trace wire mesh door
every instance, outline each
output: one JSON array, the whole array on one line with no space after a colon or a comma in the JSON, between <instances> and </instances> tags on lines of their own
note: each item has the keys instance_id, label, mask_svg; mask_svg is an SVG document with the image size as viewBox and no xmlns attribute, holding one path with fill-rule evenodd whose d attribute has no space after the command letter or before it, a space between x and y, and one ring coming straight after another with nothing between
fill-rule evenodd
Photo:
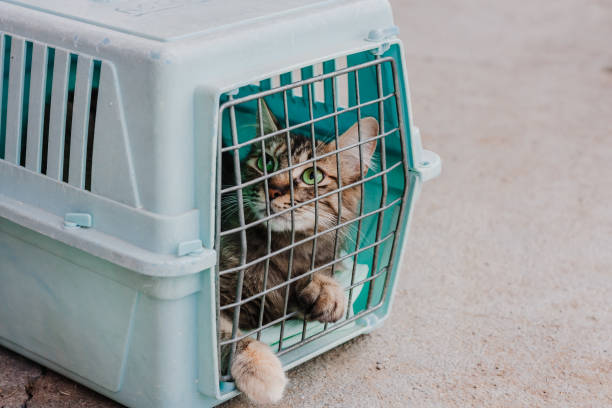
<instances>
[{"instance_id":1,"label":"wire mesh door","mask_svg":"<svg viewBox=\"0 0 612 408\"><path fill-rule=\"evenodd\" d=\"M227 95L220 108L217 184L217 217L216 248L219 255L217 271L217 306L220 379L231 381L230 366L239 341L250 336L269 344L281 355L349 324L381 307L386 296L398 246L408 189L408 168L401 95L396 60L363 52L353 65L337 70L333 61L323 63L325 73L294 81L281 74L281 85L272 89L270 80L242 89L235 95ZM343 295L322 307L308 290L314 278L340 286ZM347 106L341 106L341 99L347 100Z\"/></svg>"}]
</instances>

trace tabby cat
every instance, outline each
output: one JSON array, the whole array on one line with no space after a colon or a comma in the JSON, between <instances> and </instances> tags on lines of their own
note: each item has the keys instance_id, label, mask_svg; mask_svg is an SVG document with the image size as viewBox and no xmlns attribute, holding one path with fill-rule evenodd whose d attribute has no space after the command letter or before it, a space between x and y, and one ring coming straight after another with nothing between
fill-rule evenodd
<instances>
[{"instance_id":1,"label":"tabby cat","mask_svg":"<svg viewBox=\"0 0 612 408\"><path fill-rule=\"evenodd\" d=\"M246 224L267 217L267 204L273 218L269 220L272 252L291 246L292 232L291 210L276 216L280 212L291 208L291 183L296 206L315 197L315 181L319 196L337 189L356 182L367 172L376 148L376 139L361 146L362 167L358 146L339 153L341 174L338 176L336 154L317 160L315 168L310 162L289 171L269 177L267 197L263 181L242 189ZM267 139L265 143L265 164L260 143L254 143L251 152L241 166L242 183L288 167L290 162L295 165L313 158L313 146L318 156L358 143L360 131L362 142L378 135L379 126L376 119L368 117L355 124L335 141L328 143L317 141L314 147L311 138L291 133L288 141L285 132ZM238 388L256 403L276 403L282 396L287 380L278 357L265 344L247 336L238 342L230 370ZM297 312L302 318L324 322L336 322L344 316L347 306L345 291L332 276L332 268L328 267L296 281L289 287L288 310ZM315 217L315 203L305 205L294 209L294 243L312 236L317 231L322 232L337 225L340 213L342 222L355 218L359 210L360 200L360 186L354 186L343 191L340 205L337 193L318 200L318 217ZM265 288L271 288L287 281L289 270L292 278L298 277L319 266L327 264L336 258L334 251L335 230L321 235L317 240L313 261L313 240L295 246L290 266L290 251L286 250L270 258L268 262L269 272ZM264 291L264 273L266 261L255 261L267 255L268 229L265 222L246 230L247 246L246 263L257 262L245 270L242 293L242 300ZM220 271L240 266L241 242L240 232L221 239ZM284 312L286 286L266 294L263 324L282 318ZM245 330L258 327L261 301L260 297L240 307L239 327ZM222 306L236 302L237 272L220 275L220 302ZM237 195L223 196L222 229L226 230L237 227ZM262 99L261 116L257 114L257 123L263 123L263 134L279 131L278 122ZM231 339L233 308L222 313L219 324L222 340ZM340 230L337 250L342 247L344 233ZM229 350L228 346L221 352L227 356ZM258 125L257 136L261 133Z\"/></svg>"}]
</instances>

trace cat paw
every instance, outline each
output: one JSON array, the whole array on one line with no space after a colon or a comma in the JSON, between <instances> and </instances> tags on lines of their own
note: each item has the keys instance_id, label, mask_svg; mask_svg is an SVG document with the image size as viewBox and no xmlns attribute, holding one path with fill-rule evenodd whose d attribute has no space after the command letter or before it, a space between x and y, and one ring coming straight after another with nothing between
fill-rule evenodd
<instances>
[{"instance_id":1,"label":"cat paw","mask_svg":"<svg viewBox=\"0 0 612 408\"><path fill-rule=\"evenodd\" d=\"M307 318L324 322L335 322L339 320L344 316L346 309L346 300L344 291L340 284L331 277L320 275L314 275L313 279L300 293L298 297L299 302L306 314Z\"/></svg>"},{"instance_id":2,"label":"cat paw","mask_svg":"<svg viewBox=\"0 0 612 408\"><path fill-rule=\"evenodd\" d=\"M231 372L236 384L237 388L245 394L248 398L257 403L264 404L276 403L281 399L287 382L287 380L280 361L276 355L272 352L268 346L256 340L248 339L246 344L235 356L231 368Z\"/></svg>"}]
</instances>

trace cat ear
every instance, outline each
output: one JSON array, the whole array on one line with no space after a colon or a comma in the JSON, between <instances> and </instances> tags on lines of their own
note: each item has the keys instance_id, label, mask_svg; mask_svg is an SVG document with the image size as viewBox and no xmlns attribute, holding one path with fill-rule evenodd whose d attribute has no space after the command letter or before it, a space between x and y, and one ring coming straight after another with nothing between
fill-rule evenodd
<instances>
[{"instance_id":1,"label":"cat ear","mask_svg":"<svg viewBox=\"0 0 612 408\"><path fill-rule=\"evenodd\" d=\"M262 136L261 131L261 126L263 126L263 134L269 134L278 130L279 128L278 123L276 119L263 98L260 99L261 109L261 117L259 108L257 112L256 123L256 136Z\"/></svg>"},{"instance_id":2,"label":"cat ear","mask_svg":"<svg viewBox=\"0 0 612 408\"><path fill-rule=\"evenodd\" d=\"M377 120L372 117L367 117L359 120L359 125L356 123L343 134L338 139L339 144L338 148L340 149L357 144L360 140L359 133L361 133L361 142L377 137L379 130L379 125ZM352 174L359 174L360 164L359 160L360 158L359 146L356 146L340 153L341 164L342 172L349 172ZM361 144L361 156L363 164L364 175L368 170L372 161L372 157L376 149L376 140ZM333 139L327 146L326 150L330 152L336 150L336 144Z\"/></svg>"}]
</instances>

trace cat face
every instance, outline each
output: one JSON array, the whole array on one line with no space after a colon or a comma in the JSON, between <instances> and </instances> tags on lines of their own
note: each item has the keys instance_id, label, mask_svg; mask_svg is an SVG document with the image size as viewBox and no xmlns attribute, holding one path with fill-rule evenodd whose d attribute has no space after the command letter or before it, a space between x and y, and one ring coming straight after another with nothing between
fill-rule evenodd
<instances>
[{"instance_id":1,"label":"cat face","mask_svg":"<svg viewBox=\"0 0 612 408\"><path fill-rule=\"evenodd\" d=\"M283 213L272 218L269 223L272 231L279 232L290 232L294 224L295 232L313 233L316 225L319 232L337 225L340 212L340 204L336 192L318 200L318 214L315 214L315 203L301 204L314 199L318 191L318 197L338 189L339 185L346 186L356 182L368 171L376 146L376 139L361 145L362 166L360 166L359 147L348 147L359 142L359 131L361 131L361 140L365 141L378 135L378 122L373 117L368 117L355 124L339 137L337 149L335 140L327 144L317 140L314 146L311 138L290 133L288 141L285 133L265 140L265 162L261 144L255 144L249 156L242 166L243 181L249 181L269 174L267 195L264 181L243 189L244 200L256 220L267 216L267 202L271 215ZM361 191L359 185L342 191L342 221L354 217L359 205ZM264 135L279 130L277 122L266 104L262 102L262 119ZM341 175L338 175L337 155L333 154L317 160L315 167L312 162L305 163L313 157L313 150L317 157L343 148L349 148L339 153ZM286 171L281 170L290 167L290 163L297 168ZM290 208L299 205L293 212L293 224ZM291 197L293 187L293 206Z\"/></svg>"}]
</instances>

